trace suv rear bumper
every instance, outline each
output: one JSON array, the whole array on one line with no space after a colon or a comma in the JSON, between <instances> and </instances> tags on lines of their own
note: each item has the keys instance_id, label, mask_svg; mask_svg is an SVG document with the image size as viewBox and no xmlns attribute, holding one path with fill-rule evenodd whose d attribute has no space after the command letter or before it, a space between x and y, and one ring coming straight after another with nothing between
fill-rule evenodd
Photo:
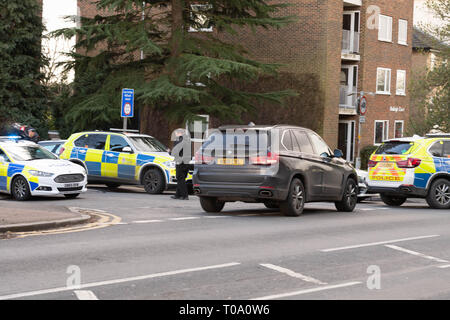
<instances>
[{"instance_id":1,"label":"suv rear bumper","mask_svg":"<svg viewBox=\"0 0 450 320\"><path fill-rule=\"evenodd\" d=\"M398 187L371 187L369 186L368 192L371 193L382 193L390 195L406 197L412 197L425 198L427 195L427 190L423 188L418 188L414 186L408 185L402 185Z\"/></svg>"},{"instance_id":2,"label":"suv rear bumper","mask_svg":"<svg viewBox=\"0 0 450 320\"><path fill-rule=\"evenodd\" d=\"M267 200L281 201L286 199L287 195L287 190L282 190L274 188L269 188L263 185L259 186L239 186L235 184L231 185L205 184L195 184L193 188L195 195L199 196L216 197L220 200L227 201L236 201L261 202Z\"/></svg>"}]
</instances>

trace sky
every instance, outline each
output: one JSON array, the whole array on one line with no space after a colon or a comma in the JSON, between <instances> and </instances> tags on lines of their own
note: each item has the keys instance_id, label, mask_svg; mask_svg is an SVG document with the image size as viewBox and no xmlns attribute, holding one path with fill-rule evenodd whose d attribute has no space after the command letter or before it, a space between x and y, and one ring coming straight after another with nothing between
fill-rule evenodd
<instances>
[{"instance_id":1,"label":"sky","mask_svg":"<svg viewBox=\"0 0 450 320\"><path fill-rule=\"evenodd\" d=\"M46 33L62 28L71 27L75 27L74 22L69 22L64 19L65 16L70 16L77 15L77 0L43 0L43 21L46 28ZM75 39L68 40L60 39L43 39L43 49L45 54L55 61L64 61L68 58L64 56L60 53L70 51L75 42ZM56 81L61 78L60 71L56 71L54 80ZM71 82L73 78L73 71L68 77L68 82Z\"/></svg>"}]
</instances>

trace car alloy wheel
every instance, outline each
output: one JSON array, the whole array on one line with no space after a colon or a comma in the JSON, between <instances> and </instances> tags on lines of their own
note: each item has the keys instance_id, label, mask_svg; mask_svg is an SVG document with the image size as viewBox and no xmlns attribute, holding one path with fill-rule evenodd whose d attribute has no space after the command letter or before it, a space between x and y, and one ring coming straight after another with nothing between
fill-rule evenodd
<instances>
[{"instance_id":1,"label":"car alloy wheel","mask_svg":"<svg viewBox=\"0 0 450 320\"><path fill-rule=\"evenodd\" d=\"M450 181L446 179L436 179L432 184L426 199L430 207L438 209L450 209Z\"/></svg>"},{"instance_id":2,"label":"car alloy wheel","mask_svg":"<svg viewBox=\"0 0 450 320\"><path fill-rule=\"evenodd\" d=\"M305 199L305 189L303 184L301 180L297 178L294 178L291 183L289 190L288 196L286 200L280 203L280 208L283 214L287 216L298 216L302 214L304 209Z\"/></svg>"},{"instance_id":3,"label":"car alloy wheel","mask_svg":"<svg viewBox=\"0 0 450 320\"><path fill-rule=\"evenodd\" d=\"M15 199L21 201L29 199L31 196L29 188L28 183L25 178L24 178L20 176L16 178L15 178L12 184L12 194L14 198Z\"/></svg>"},{"instance_id":4,"label":"car alloy wheel","mask_svg":"<svg viewBox=\"0 0 450 320\"><path fill-rule=\"evenodd\" d=\"M159 194L163 192L164 191L165 185L164 178L161 172L157 169L149 169L145 174L143 180L143 182L146 192L152 194Z\"/></svg>"},{"instance_id":5,"label":"car alloy wheel","mask_svg":"<svg viewBox=\"0 0 450 320\"><path fill-rule=\"evenodd\" d=\"M450 203L450 188L447 184L443 183L438 185L435 190L436 192L436 200L442 205L446 205Z\"/></svg>"},{"instance_id":6,"label":"car alloy wheel","mask_svg":"<svg viewBox=\"0 0 450 320\"><path fill-rule=\"evenodd\" d=\"M350 178L347 182L342 200L338 202L335 202L336 209L339 211L348 212L352 212L354 209L357 203L358 197L358 191L357 186L355 180L354 180Z\"/></svg>"}]
</instances>

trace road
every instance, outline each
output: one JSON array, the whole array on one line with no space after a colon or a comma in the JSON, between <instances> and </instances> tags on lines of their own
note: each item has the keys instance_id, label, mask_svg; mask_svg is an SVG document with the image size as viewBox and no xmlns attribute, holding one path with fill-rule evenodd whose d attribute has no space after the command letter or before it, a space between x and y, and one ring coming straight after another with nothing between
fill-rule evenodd
<instances>
[{"instance_id":1,"label":"road","mask_svg":"<svg viewBox=\"0 0 450 320\"><path fill-rule=\"evenodd\" d=\"M332 203L308 203L302 217L283 217L279 212L267 209L261 204L228 203L221 214L205 214L201 209L197 198L192 196L189 201L177 201L170 199L170 192L152 197L136 187L124 187L112 192L100 186L91 188L77 200L68 200L61 198L32 200L33 205L50 208L55 206L97 209L119 217L114 224L82 231L29 236L0 241L0 299L264 299L450 299L450 212L429 209L424 201L416 200L398 208L390 208L376 201L359 204L354 213L337 213Z\"/></svg>"}]
</instances>

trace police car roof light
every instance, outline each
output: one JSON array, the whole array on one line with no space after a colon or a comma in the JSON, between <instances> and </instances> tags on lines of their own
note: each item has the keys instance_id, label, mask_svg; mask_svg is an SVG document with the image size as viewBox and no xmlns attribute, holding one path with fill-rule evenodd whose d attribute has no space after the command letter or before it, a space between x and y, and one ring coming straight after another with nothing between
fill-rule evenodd
<instances>
[{"instance_id":1,"label":"police car roof light","mask_svg":"<svg viewBox=\"0 0 450 320\"><path fill-rule=\"evenodd\" d=\"M138 130L129 129L123 130L125 129L110 128L110 131L113 132L119 132L128 133L126 132L135 133L140 133L140 131Z\"/></svg>"}]
</instances>

